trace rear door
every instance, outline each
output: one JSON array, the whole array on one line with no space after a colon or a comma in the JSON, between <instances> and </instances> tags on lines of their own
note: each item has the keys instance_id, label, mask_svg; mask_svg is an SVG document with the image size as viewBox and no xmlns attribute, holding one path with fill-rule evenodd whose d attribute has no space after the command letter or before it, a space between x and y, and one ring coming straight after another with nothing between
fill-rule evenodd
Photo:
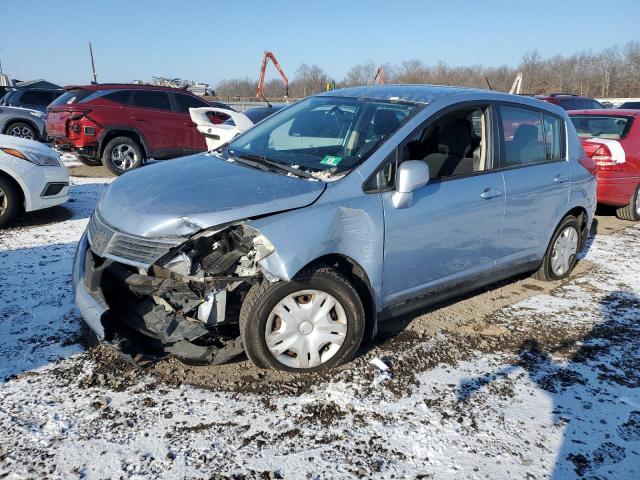
<instances>
[{"instance_id":1,"label":"rear door","mask_svg":"<svg viewBox=\"0 0 640 480\"><path fill-rule=\"evenodd\" d=\"M132 125L144 138L149 151L149 157L162 158L179 155L180 149L179 142L181 123L178 115L173 112L170 98L168 92L157 90L137 90L133 91L130 105L127 110Z\"/></svg>"},{"instance_id":2,"label":"rear door","mask_svg":"<svg viewBox=\"0 0 640 480\"><path fill-rule=\"evenodd\" d=\"M499 254L500 262L537 263L546 250L547 244L555 228L557 219L566 211L570 190L570 166L566 159L565 132L564 120L560 117L537 109L515 104L502 103L499 107L499 133L501 145L500 167L505 178L506 202L504 225Z\"/></svg>"}]
</instances>

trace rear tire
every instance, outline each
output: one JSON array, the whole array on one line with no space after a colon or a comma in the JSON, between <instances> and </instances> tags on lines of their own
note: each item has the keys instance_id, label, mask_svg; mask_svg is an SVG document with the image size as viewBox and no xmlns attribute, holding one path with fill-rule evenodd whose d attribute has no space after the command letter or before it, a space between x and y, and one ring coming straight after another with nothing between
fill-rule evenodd
<instances>
[{"instance_id":1,"label":"rear tire","mask_svg":"<svg viewBox=\"0 0 640 480\"><path fill-rule=\"evenodd\" d=\"M291 281L272 283L265 281L252 287L243 302L240 314L240 329L246 354L257 367L305 373L327 369L346 362L352 359L361 343L365 328L365 315L362 303L355 289L341 273L333 269L325 267L303 271ZM297 307L278 314L284 303ZM286 343L291 346L282 352L274 352ZM299 358L300 352L309 352L304 360ZM327 308L329 300L333 306ZM267 343L267 338L271 343L271 348Z\"/></svg>"},{"instance_id":2,"label":"rear tire","mask_svg":"<svg viewBox=\"0 0 640 480\"><path fill-rule=\"evenodd\" d=\"M16 122L9 125L6 130L6 134L10 136L14 136L31 140L38 140L38 133L32 126L27 123L21 122Z\"/></svg>"},{"instance_id":3,"label":"rear tire","mask_svg":"<svg viewBox=\"0 0 640 480\"><path fill-rule=\"evenodd\" d=\"M577 256L581 243L581 228L579 220L571 215L567 215L557 228L552 237L540 267L534 274L534 278L545 281L556 281L568 277L577 263Z\"/></svg>"},{"instance_id":4,"label":"rear tire","mask_svg":"<svg viewBox=\"0 0 640 480\"><path fill-rule=\"evenodd\" d=\"M102 158L102 164L106 166L112 173L119 176L127 171L132 170L141 166L144 159L143 150L137 142L128 137L117 137L108 142L104 150Z\"/></svg>"},{"instance_id":5,"label":"rear tire","mask_svg":"<svg viewBox=\"0 0 640 480\"><path fill-rule=\"evenodd\" d=\"M0 177L0 228L4 227L14 220L19 210L20 195L13 184L4 178Z\"/></svg>"},{"instance_id":6,"label":"rear tire","mask_svg":"<svg viewBox=\"0 0 640 480\"><path fill-rule=\"evenodd\" d=\"M91 158L86 156L80 155L76 155L76 158L83 164L87 166L93 167L100 166L102 165L102 161L98 158Z\"/></svg>"},{"instance_id":7,"label":"rear tire","mask_svg":"<svg viewBox=\"0 0 640 480\"><path fill-rule=\"evenodd\" d=\"M625 206L616 209L616 214L617 218L624 220L633 221L640 221L640 185L638 185L634 194L631 199L629 204Z\"/></svg>"}]
</instances>

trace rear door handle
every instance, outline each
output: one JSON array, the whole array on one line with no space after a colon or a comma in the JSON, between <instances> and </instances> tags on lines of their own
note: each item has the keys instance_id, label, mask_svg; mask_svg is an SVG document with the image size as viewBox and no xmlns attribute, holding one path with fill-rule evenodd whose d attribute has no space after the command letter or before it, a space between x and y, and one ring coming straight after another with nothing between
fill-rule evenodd
<instances>
[{"instance_id":1,"label":"rear door handle","mask_svg":"<svg viewBox=\"0 0 640 480\"><path fill-rule=\"evenodd\" d=\"M568 182L569 180L568 176L562 174L558 174L554 179L554 182L558 184L562 184Z\"/></svg>"},{"instance_id":2,"label":"rear door handle","mask_svg":"<svg viewBox=\"0 0 640 480\"><path fill-rule=\"evenodd\" d=\"M143 118L137 117L132 117L133 120L138 121L147 121Z\"/></svg>"},{"instance_id":3,"label":"rear door handle","mask_svg":"<svg viewBox=\"0 0 640 480\"><path fill-rule=\"evenodd\" d=\"M490 199L498 197L502 195L502 193L500 190L490 189L488 188L483 191L480 196L483 199Z\"/></svg>"}]
</instances>

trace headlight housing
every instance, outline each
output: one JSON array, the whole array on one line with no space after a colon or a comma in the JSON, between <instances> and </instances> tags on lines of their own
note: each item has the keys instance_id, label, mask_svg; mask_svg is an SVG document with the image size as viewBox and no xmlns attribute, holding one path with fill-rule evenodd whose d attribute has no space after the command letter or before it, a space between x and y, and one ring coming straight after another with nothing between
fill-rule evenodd
<instances>
[{"instance_id":1,"label":"headlight housing","mask_svg":"<svg viewBox=\"0 0 640 480\"><path fill-rule=\"evenodd\" d=\"M0 147L0 150L7 154L27 161L40 166L60 166L59 155L53 151L47 154L37 150L23 147L18 148Z\"/></svg>"}]
</instances>

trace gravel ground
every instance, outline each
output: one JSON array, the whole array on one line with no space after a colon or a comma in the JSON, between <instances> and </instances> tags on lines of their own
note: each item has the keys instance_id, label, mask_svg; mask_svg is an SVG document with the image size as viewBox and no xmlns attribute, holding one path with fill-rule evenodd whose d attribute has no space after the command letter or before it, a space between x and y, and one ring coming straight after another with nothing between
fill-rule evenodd
<instances>
[{"instance_id":1,"label":"gravel ground","mask_svg":"<svg viewBox=\"0 0 640 480\"><path fill-rule=\"evenodd\" d=\"M640 225L618 221L605 210L598 217L597 232L571 279L561 284L542 283L525 276L385 324L376 342L363 347L355 361L329 373L300 376L256 369L244 358L216 367L188 367L174 360L163 361L143 370L134 368L107 347L87 347L87 334L72 304L69 275L74 247L96 202L109 180L90 173L98 168L76 166L87 174L74 179L70 204L25 216L16 226L0 234L0 344L0 478L312 478L378 477L383 478L640 478L640 264ZM387 376L368 363L378 357L391 368Z\"/></svg>"}]
</instances>

